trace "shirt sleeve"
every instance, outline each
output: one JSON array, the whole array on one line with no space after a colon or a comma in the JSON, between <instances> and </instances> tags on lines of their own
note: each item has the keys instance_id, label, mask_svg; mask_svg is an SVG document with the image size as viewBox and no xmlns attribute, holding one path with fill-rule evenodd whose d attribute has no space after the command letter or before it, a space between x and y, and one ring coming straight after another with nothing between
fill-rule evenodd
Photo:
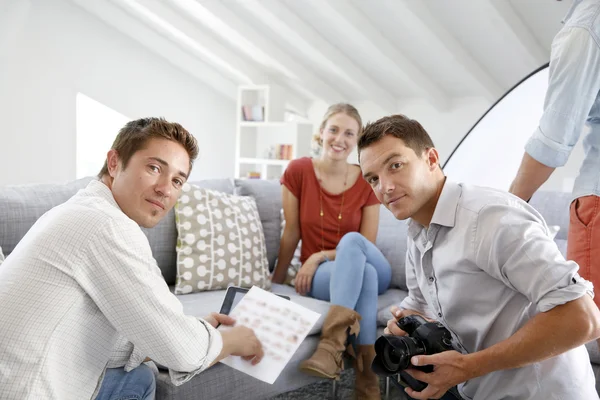
<instances>
[{"instance_id":1,"label":"shirt sleeve","mask_svg":"<svg viewBox=\"0 0 600 400\"><path fill-rule=\"evenodd\" d=\"M150 247L146 237L137 225L107 220L90 239L74 277L123 338L132 343L138 359L146 356L172 370L186 374L174 384L181 384L208 367L220 353L223 345L220 333L204 320L184 315L181 303L169 290L152 255Z\"/></svg>"},{"instance_id":2,"label":"shirt sleeve","mask_svg":"<svg viewBox=\"0 0 600 400\"><path fill-rule=\"evenodd\" d=\"M424 297L418 284L410 242L407 249L405 266L406 272L406 284L408 291L408 296L404 298L399 307L405 309L414 310L429 318L435 319L435 318Z\"/></svg>"},{"instance_id":3,"label":"shirt sleeve","mask_svg":"<svg viewBox=\"0 0 600 400\"><path fill-rule=\"evenodd\" d=\"M303 163L304 159L298 159L290 162L284 172L280 179L280 183L288 188L293 195L299 199L301 194L302 185L303 177Z\"/></svg>"},{"instance_id":4,"label":"shirt sleeve","mask_svg":"<svg viewBox=\"0 0 600 400\"><path fill-rule=\"evenodd\" d=\"M501 281L507 286L527 297L536 307L537 311L543 312L581 297L587 293L593 296L593 285L579 276L578 272L579 266L574 262L565 260L551 236L548 228L541 216L531 207L522 202L510 205L504 204L489 205L480 210L472 243L476 264L492 276Z\"/></svg>"},{"instance_id":5,"label":"shirt sleeve","mask_svg":"<svg viewBox=\"0 0 600 400\"><path fill-rule=\"evenodd\" d=\"M114 368L123 367L127 364L132 356L134 345L121 335L120 334L113 348L108 361L107 368Z\"/></svg>"},{"instance_id":6,"label":"shirt sleeve","mask_svg":"<svg viewBox=\"0 0 600 400\"><path fill-rule=\"evenodd\" d=\"M562 30L554 39L550 64L548 88L546 94L543 113L539 125L525 146L525 151L536 160L550 167L559 167L565 165L572 150L579 138L591 109L600 90L600 50L599 45L585 28L571 28Z\"/></svg>"}]
</instances>

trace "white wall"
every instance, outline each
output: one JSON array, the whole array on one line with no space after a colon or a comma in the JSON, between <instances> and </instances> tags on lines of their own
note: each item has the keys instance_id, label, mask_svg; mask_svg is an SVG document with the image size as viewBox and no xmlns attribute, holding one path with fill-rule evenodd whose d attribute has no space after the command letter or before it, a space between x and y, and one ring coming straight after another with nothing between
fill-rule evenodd
<instances>
[{"instance_id":1,"label":"white wall","mask_svg":"<svg viewBox=\"0 0 600 400\"><path fill-rule=\"evenodd\" d=\"M133 41L67 0L6 0L0 8L0 170L0 184L63 181L75 178L76 121L75 100L78 91L129 117L161 116L180 123L194 134L200 143L201 153L191 177L192 180L233 176L235 124L235 104ZM114 137L117 132L105 132Z\"/></svg>"}]
</instances>

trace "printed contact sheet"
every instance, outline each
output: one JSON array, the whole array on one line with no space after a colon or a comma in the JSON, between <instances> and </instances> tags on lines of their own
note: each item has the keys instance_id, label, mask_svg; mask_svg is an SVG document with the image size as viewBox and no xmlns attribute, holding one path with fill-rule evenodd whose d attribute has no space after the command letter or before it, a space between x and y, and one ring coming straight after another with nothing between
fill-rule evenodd
<instances>
[{"instance_id":1,"label":"printed contact sheet","mask_svg":"<svg viewBox=\"0 0 600 400\"><path fill-rule=\"evenodd\" d=\"M253 329L257 337L261 341L264 352L264 357L260 363L255 365L238 357L226 357L221 362L265 382L273 384L320 316L321 315L300 305L254 286L248 292L231 312L230 316L236 320L236 325L243 325ZM232 329L230 327L221 325L218 330Z\"/></svg>"}]
</instances>

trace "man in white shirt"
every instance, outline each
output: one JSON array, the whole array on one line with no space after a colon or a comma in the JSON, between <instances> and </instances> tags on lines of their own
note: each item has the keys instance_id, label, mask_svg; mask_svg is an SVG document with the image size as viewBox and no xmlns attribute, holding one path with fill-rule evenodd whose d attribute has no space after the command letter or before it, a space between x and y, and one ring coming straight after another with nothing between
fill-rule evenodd
<instances>
[{"instance_id":1,"label":"man in white shirt","mask_svg":"<svg viewBox=\"0 0 600 400\"><path fill-rule=\"evenodd\" d=\"M7 258L0 269L0 399L110 399L115 398L154 399L154 375L142 361L151 359L169 368L172 380L179 385L228 355L239 355L257 364L263 356L262 347L252 330L240 326L221 333L214 328L219 323L230 325L235 321L218 313L202 319L184 315L181 304L169 290L152 255L148 240L139 227L154 227L174 205L198 152L197 141L181 125L154 118L130 121L118 134L99 177L65 203L49 211L38 220Z\"/></svg>"},{"instance_id":2,"label":"man in white shirt","mask_svg":"<svg viewBox=\"0 0 600 400\"><path fill-rule=\"evenodd\" d=\"M438 399L456 384L463 399L496 400L598 399L593 371L584 344L600 336L600 312L593 302L593 285L578 275L578 265L572 261L566 261L557 248L541 215L527 203L506 192L452 182L446 179L439 165L439 156L428 134L418 122L401 115L394 115L366 125L358 144L360 165L365 179L372 187L379 200L399 219L409 219L406 277L409 292L388 324L387 333L406 335L396 324L397 319L405 315L418 314L438 320L450 331L456 351L414 356L411 361L414 366L433 365L435 370L429 374L412 368L407 371L415 378L428 384L420 393L408 388L407 393L415 399Z\"/></svg>"}]
</instances>

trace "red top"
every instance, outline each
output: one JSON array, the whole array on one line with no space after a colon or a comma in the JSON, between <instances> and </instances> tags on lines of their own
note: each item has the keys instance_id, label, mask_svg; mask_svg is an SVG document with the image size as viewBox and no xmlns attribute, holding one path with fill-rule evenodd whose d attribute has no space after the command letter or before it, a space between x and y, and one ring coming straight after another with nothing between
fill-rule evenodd
<instances>
[{"instance_id":1,"label":"red top","mask_svg":"<svg viewBox=\"0 0 600 400\"><path fill-rule=\"evenodd\" d=\"M320 187L311 158L304 157L290 162L280 180L281 184L285 185L298 200L300 205L299 220L302 244L300 261L304 263L312 254L322 250L321 245ZM344 192L344 201L342 209L341 207L342 193L334 195L322 189L323 214L323 236L324 250L335 249L342 236L349 232L358 232L360 228L363 207L380 204L369 184L360 175L355 183ZM342 217L340 224L340 233L338 238L338 216L341 211Z\"/></svg>"}]
</instances>

